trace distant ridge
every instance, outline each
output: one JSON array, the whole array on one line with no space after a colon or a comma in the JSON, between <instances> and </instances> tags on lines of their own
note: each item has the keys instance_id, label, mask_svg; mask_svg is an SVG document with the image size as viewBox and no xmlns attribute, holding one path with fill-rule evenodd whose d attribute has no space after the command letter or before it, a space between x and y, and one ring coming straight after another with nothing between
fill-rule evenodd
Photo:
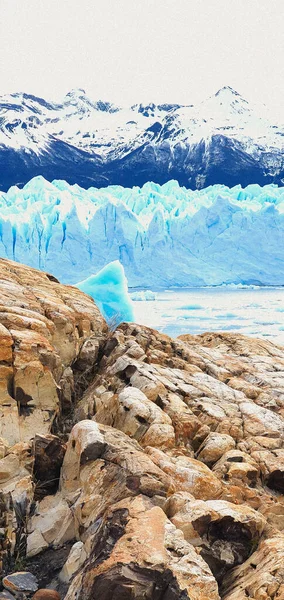
<instances>
[{"instance_id":1,"label":"distant ridge","mask_svg":"<svg viewBox=\"0 0 284 600\"><path fill-rule=\"evenodd\" d=\"M271 121L265 107L251 104L231 87L225 86L198 105L158 104L136 104L128 108L123 108L106 101L90 99L83 89L71 90L60 102L54 103L27 93L14 93L0 97L0 189L5 191L13 184L22 186L35 176L42 175L48 180L62 179L86 188L91 186L102 187L112 184L119 184L127 187L140 186L150 180L162 184L174 178L186 188L197 189L218 183L230 186L257 183L261 185L272 183L284 184L284 126Z\"/></svg>"}]
</instances>

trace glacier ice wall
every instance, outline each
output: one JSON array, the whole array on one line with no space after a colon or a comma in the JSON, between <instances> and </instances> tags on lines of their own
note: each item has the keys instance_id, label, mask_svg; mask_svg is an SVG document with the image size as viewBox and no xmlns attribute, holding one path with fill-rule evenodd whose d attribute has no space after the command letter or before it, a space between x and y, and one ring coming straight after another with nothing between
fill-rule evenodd
<instances>
[{"instance_id":1,"label":"glacier ice wall","mask_svg":"<svg viewBox=\"0 0 284 600\"><path fill-rule=\"evenodd\" d=\"M243 189L239 185L232 188L217 184L199 191L192 191L182 187L174 180L160 186L150 182L141 187L127 188L112 186L102 189L91 188L87 190L56 180L50 183L39 176L33 179L21 189L14 186L0 196L0 255L51 272L63 282L75 283L92 275L112 261L119 260L124 267L129 286L155 289L176 286L186 287L232 283L271 285L284 285L284 187L251 185Z\"/></svg>"}]
</instances>

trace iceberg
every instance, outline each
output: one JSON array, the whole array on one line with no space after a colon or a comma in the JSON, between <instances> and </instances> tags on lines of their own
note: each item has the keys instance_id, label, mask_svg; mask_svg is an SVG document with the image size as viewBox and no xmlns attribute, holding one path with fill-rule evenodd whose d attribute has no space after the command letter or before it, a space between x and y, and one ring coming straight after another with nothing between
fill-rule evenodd
<instances>
[{"instance_id":1,"label":"iceberg","mask_svg":"<svg viewBox=\"0 0 284 600\"><path fill-rule=\"evenodd\" d=\"M127 280L122 266L119 261L113 261L96 274L91 276L85 280L75 284L79 289L92 297L103 315L110 326L116 327L120 322L127 321L134 321L134 316L133 309L131 300L128 294Z\"/></svg>"},{"instance_id":2,"label":"iceberg","mask_svg":"<svg viewBox=\"0 0 284 600\"><path fill-rule=\"evenodd\" d=\"M123 267L130 288L141 288L153 290L186 287L216 286L224 284L247 285L284 285L284 188L273 184L261 187L257 183L243 188L239 185L232 188L217 184L195 192L180 186L175 180L161 185L149 181L141 187L126 188L115 185L104 188L91 187L87 190L56 179L51 183L40 176L33 179L20 190L16 185L0 195L0 256L51 272L64 283L72 284L90 277L108 264L118 260Z\"/></svg>"}]
</instances>

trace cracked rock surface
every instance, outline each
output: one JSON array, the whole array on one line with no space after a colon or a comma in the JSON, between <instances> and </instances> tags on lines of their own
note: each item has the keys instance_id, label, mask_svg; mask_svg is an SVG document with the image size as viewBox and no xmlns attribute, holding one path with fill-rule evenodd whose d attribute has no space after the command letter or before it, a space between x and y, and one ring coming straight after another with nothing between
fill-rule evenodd
<instances>
[{"instance_id":1,"label":"cracked rock surface","mask_svg":"<svg viewBox=\"0 0 284 600\"><path fill-rule=\"evenodd\" d=\"M3 576L21 569L36 574L40 589L49 588L67 600L142 600L284 600L284 349L269 342L229 333L187 335L175 340L143 326L123 324L110 333L92 300L74 288L61 285L45 274L7 261L0 261L0 387L1 421L0 460L1 556Z\"/></svg>"}]
</instances>

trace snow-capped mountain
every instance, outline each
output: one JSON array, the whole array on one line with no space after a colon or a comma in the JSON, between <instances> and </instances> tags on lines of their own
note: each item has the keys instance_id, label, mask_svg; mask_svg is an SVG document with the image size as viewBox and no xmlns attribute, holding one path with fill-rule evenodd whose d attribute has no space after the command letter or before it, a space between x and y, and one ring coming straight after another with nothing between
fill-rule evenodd
<instances>
[{"instance_id":1,"label":"snow-capped mountain","mask_svg":"<svg viewBox=\"0 0 284 600\"><path fill-rule=\"evenodd\" d=\"M22 186L35 175L42 175L50 181L55 178L78 184L86 188L92 186L102 187L111 184L120 184L126 186L141 185L150 180L161 184L173 178L186 187L196 189L217 183L228 185L256 183L284 183L284 126L272 122L265 107L250 104L230 87L224 87L211 97L197 105L182 106L175 104L147 105L137 104L127 108L122 108L107 102L90 100L83 90L74 90L68 93L61 103L52 103L28 94L17 93L0 97L0 189L5 190L15 184Z\"/></svg>"},{"instance_id":2,"label":"snow-capped mountain","mask_svg":"<svg viewBox=\"0 0 284 600\"><path fill-rule=\"evenodd\" d=\"M268 285L284 285L284 188L273 184L262 187L255 184L242 189L240 185L230 188L219 184L195 192L182 187L174 180L161 185L149 182L142 187L124 188L117 186L86 190L62 181L47 182L40 175L20 189L13 185L7 193L0 193L0 255L48 271L66 283L76 283L93 275L108 263L118 260L124 267L130 287L165 288L173 286L191 287L226 283Z\"/></svg>"}]
</instances>

